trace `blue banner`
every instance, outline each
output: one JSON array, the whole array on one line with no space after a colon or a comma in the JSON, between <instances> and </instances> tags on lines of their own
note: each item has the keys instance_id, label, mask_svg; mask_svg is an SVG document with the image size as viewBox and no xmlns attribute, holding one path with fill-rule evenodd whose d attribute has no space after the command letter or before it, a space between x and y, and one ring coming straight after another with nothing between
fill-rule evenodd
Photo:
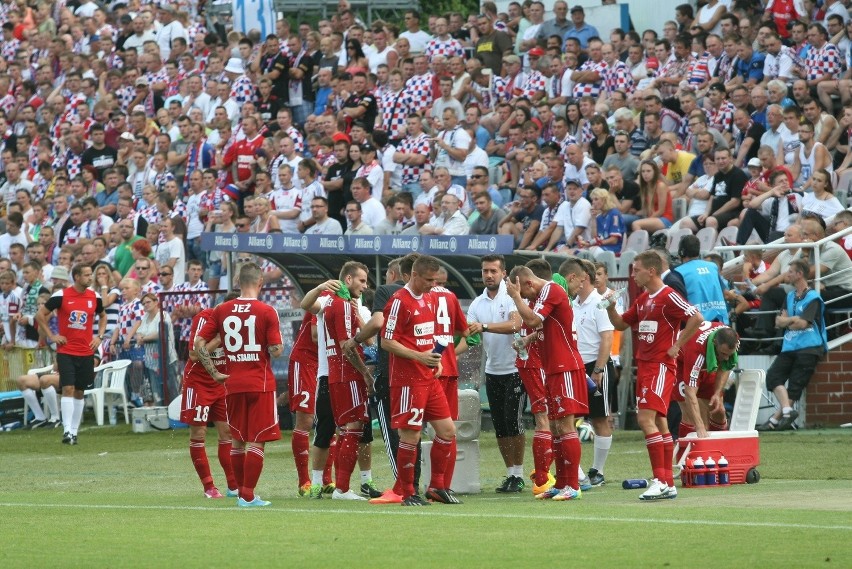
<instances>
[{"instance_id":1,"label":"blue banner","mask_svg":"<svg viewBox=\"0 0 852 569\"><path fill-rule=\"evenodd\" d=\"M203 233L201 242L203 250L235 251L261 254L286 253L315 254L378 255L398 256L414 252L436 256L463 255L510 254L513 250L513 237L493 235L445 236L391 235L371 236L305 235L293 234Z\"/></svg>"}]
</instances>

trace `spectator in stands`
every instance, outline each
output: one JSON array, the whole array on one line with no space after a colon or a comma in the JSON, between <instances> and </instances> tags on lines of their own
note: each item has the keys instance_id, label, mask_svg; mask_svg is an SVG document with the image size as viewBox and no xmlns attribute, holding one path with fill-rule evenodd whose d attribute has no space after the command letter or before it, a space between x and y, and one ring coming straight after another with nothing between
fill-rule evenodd
<instances>
[{"instance_id":1,"label":"spectator in stands","mask_svg":"<svg viewBox=\"0 0 852 569\"><path fill-rule=\"evenodd\" d=\"M718 230L726 227L730 221L737 218L741 210L741 201L742 191L748 179L741 169L734 168L731 151L727 149L718 149L715 153L715 160L718 168L711 191L712 196L704 213L696 218L687 218L682 221L681 227L696 231L704 227L711 227Z\"/></svg>"},{"instance_id":2,"label":"spectator in stands","mask_svg":"<svg viewBox=\"0 0 852 569\"><path fill-rule=\"evenodd\" d=\"M803 197L801 211L814 213L827 220L845 209L835 195L830 171L826 169L820 169L813 172L809 180L812 191L805 193Z\"/></svg>"},{"instance_id":3,"label":"spectator in stands","mask_svg":"<svg viewBox=\"0 0 852 569\"><path fill-rule=\"evenodd\" d=\"M641 208L641 201L639 185L631 179L625 179L620 169L615 166L609 166L606 170L606 177L609 192L615 197L619 204L619 209L626 227L630 227L634 221L639 218L637 213Z\"/></svg>"},{"instance_id":4,"label":"spectator in stands","mask_svg":"<svg viewBox=\"0 0 852 569\"><path fill-rule=\"evenodd\" d=\"M310 200L310 207L313 224L305 230L304 234L314 235L318 234L329 235L343 235L343 230L339 222L328 215L328 199L322 196L316 195Z\"/></svg>"},{"instance_id":5,"label":"spectator in stands","mask_svg":"<svg viewBox=\"0 0 852 569\"><path fill-rule=\"evenodd\" d=\"M470 225L470 234L483 235L493 235L498 233L498 228L506 214L493 203L491 196L487 191L483 191L473 195L474 206L476 211L471 214Z\"/></svg>"},{"instance_id":6,"label":"spectator in stands","mask_svg":"<svg viewBox=\"0 0 852 569\"><path fill-rule=\"evenodd\" d=\"M570 16L574 26L563 35L563 39L575 38L579 41L580 47L584 50L588 48L591 49L590 42L592 38L601 37L596 28L590 25L585 22L585 13L582 6L576 5L570 9Z\"/></svg>"},{"instance_id":7,"label":"spectator in stands","mask_svg":"<svg viewBox=\"0 0 852 569\"><path fill-rule=\"evenodd\" d=\"M348 228L344 233L344 235L373 235L373 228L362 221L362 208L360 203L356 200L352 200L346 204L345 212L348 224Z\"/></svg>"},{"instance_id":8,"label":"spectator in stands","mask_svg":"<svg viewBox=\"0 0 852 569\"><path fill-rule=\"evenodd\" d=\"M676 148L674 143L669 140L663 140L656 147L657 157L660 159L661 165L666 167L665 182L673 198L682 197L694 178L688 172L691 163L695 158L695 155Z\"/></svg>"},{"instance_id":9,"label":"spectator in stands","mask_svg":"<svg viewBox=\"0 0 852 569\"><path fill-rule=\"evenodd\" d=\"M385 217L385 209L381 201L377 200L372 194L369 182L365 177L356 177L352 182L351 187L353 199L361 205L359 209L360 213L358 217L370 228L376 227ZM347 224L348 228L352 227L348 222ZM347 222L351 218L347 216Z\"/></svg>"},{"instance_id":10,"label":"spectator in stands","mask_svg":"<svg viewBox=\"0 0 852 569\"><path fill-rule=\"evenodd\" d=\"M791 407L797 402L808 384L819 361L827 350L827 338L824 317L825 305L819 293L808 286L808 266L805 260L793 260L785 276L786 282L794 288L786 296L784 308L775 319L776 326L785 330L781 353L773 362L767 372L766 387L773 392L781 408L772 415L767 422L757 427L760 431L792 429L799 413Z\"/></svg>"},{"instance_id":11,"label":"spectator in stands","mask_svg":"<svg viewBox=\"0 0 852 569\"><path fill-rule=\"evenodd\" d=\"M842 74L843 60L836 46L828 41L830 36L823 25L818 23L813 23L808 26L807 33L807 39L810 46L807 52L803 68L795 68L794 73L800 78L806 80L808 89L816 89L821 82L834 81Z\"/></svg>"},{"instance_id":12,"label":"spectator in stands","mask_svg":"<svg viewBox=\"0 0 852 569\"><path fill-rule=\"evenodd\" d=\"M622 174L622 177L627 180L634 180L638 171L639 161L637 157L631 153L631 142L630 133L623 131L616 131L613 138L613 144L614 152L606 156L602 164L604 170L607 171L613 166L618 168Z\"/></svg>"},{"instance_id":13,"label":"spectator in stands","mask_svg":"<svg viewBox=\"0 0 852 569\"><path fill-rule=\"evenodd\" d=\"M548 183L543 189L541 195L541 201L545 207L541 218L540 229L525 249L533 251L540 250L550 251L554 247L564 245L564 235L561 230L557 233L559 221L563 216L567 206L557 186L552 183ZM554 235L558 236L556 241L551 242Z\"/></svg>"},{"instance_id":14,"label":"spectator in stands","mask_svg":"<svg viewBox=\"0 0 852 569\"><path fill-rule=\"evenodd\" d=\"M663 180L658 165L652 160L643 160L640 165L639 174L639 184L642 207L637 214L639 218L632 223L632 231L645 230L651 233L660 229L667 229L673 224L672 196Z\"/></svg>"},{"instance_id":15,"label":"spectator in stands","mask_svg":"<svg viewBox=\"0 0 852 569\"><path fill-rule=\"evenodd\" d=\"M591 205L584 195L583 188L578 180L568 179L565 183L565 189L566 199L557 212L557 225L552 234L545 250L559 249L561 246L565 251L580 247L582 243L591 241L591 230L592 220Z\"/></svg>"},{"instance_id":16,"label":"spectator in stands","mask_svg":"<svg viewBox=\"0 0 852 569\"><path fill-rule=\"evenodd\" d=\"M452 186L441 198L441 211L429 224L420 229L420 233L424 235L468 235L470 230L466 218L459 209L465 196L460 192L456 186Z\"/></svg>"},{"instance_id":17,"label":"spectator in stands","mask_svg":"<svg viewBox=\"0 0 852 569\"><path fill-rule=\"evenodd\" d=\"M525 249L529 246L540 229L544 207L540 202L540 195L535 188L524 188L518 192L517 199L509 204L509 214L504 217L498 225L498 233L502 235L513 235L516 249Z\"/></svg>"},{"instance_id":18,"label":"spectator in stands","mask_svg":"<svg viewBox=\"0 0 852 569\"><path fill-rule=\"evenodd\" d=\"M852 226L852 211L848 210L843 210L836 215L831 230L832 233L837 233ZM848 233L837 240L837 242L846 252L852 260L852 233Z\"/></svg>"},{"instance_id":19,"label":"spectator in stands","mask_svg":"<svg viewBox=\"0 0 852 569\"><path fill-rule=\"evenodd\" d=\"M819 260L821 296L826 303L829 309L846 308L852 308L852 261L841 246L835 242L829 241L821 246ZM805 242L816 242L822 240L826 235L826 228L824 220L818 215L804 213L800 222L802 229L802 237ZM809 277L816 278L815 256L813 248L802 248L801 258L809 263L811 267Z\"/></svg>"},{"instance_id":20,"label":"spectator in stands","mask_svg":"<svg viewBox=\"0 0 852 569\"><path fill-rule=\"evenodd\" d=\"M734 121L733 139L736 159L735 162L736 167L743 168L751 159L756 158L761 138L765 132L765 128L750 115L746 109L738 109L734 112L733 123ZM755 87L756 90L761 87Z\"/></svg>"},{"instance_id":21,"label":"spectator in stands","mask_svg":"<svg viewBox=\"0 0 852 569\"><path fill-rule=\"evenodd\" d=\"M595 188L590 192L591 202L591 222L589 230L590 238L587 242L581 235L578 239L578 247L582 249L602 250L620 254L622 249L622 244L626 229L617 198L608 190L601 188Z\"/></svg>"}]
</instances>

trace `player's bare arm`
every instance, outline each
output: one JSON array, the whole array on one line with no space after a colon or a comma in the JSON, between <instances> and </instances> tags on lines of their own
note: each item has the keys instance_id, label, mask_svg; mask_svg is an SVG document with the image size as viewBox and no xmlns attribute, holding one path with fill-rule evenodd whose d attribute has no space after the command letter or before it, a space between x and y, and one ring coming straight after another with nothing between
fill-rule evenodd
<instances>
[{"instance_id":1,"label":"player's bare arm","mask_svg":"<svg viewBox=\"0 0 852 569\"><path fill-rule=\"evenodd\" d=\"M304 310L312 312L314 314L318 314L320 310L320 306L318 302L319 297L323 292L328 291L335 293L341 289L341 285L340 281L332 279L320 284L306 293L299 306Z\"/></svg>"},{"instance_id":2,"label":"player's bare arm","mask_svg":"<svg viewBox=\"0 0 852 569\"><path fill-rule=\"evenodd\" d=\"M616 330L622 331L626 330L629 326L623 319L621 315L617 312L615 303L610 303L607 309L607 314L610 321Z\"/></svg>"},{"instance_id":3,"label":"player's bare arm","mask_svg":"<svg viewBox=\"0 0 852 569\"><path fill-rule=\"evenodd\" d=\"M211 377L218 382L223 383L229 376L218 371L213 363L212 359L208 350L207 342L204 338L196 337L194 347L199 361Z\"/></svg>"},{"instance_id":4,"label":"player's bare arm","mask_svg":"<svg viewBox=\"0 0 852 569\"><path fill-rule=\"evenodd\" d=\"M509 319L503 322L489 323L487 333L504 334L513 334L519 330L522 324L522 320L520 314L514 311L509 314ZM470 322L468 328L468 333L471 334L481 333L483 330L483 324L478 322Z\"/></svg>"},{"instance_id":5,"label":"player's bare arm","mask_svg":"<svg viewBox=\"0 0 852 569\"><path fill-rule=\"evenodd\" d=\"M696 310L696 311L689 319L672 347L667 352L669 356L673 358L676 357L683 345L691 338L692 338L704 321L704 318L702 314Z\"/></svg>"},{"instance_id":6,"label":"player's bare arm","mask_svg":"<svg viewBox=\"0 0 852 569\"><path fill-rule=\"evenodd\" d=\"M515 281L506 280L507 292L515 303L519 315L524 324L530 328L535 329L540 327L543 323L542 319L537 315L527 303L520 293L521 288L520 281L520 277L517 277ZM491 328L489 324L489 332Z\"/></svg>"},{"instance_id":7,"label":"player's bare arm","mask_svg":"<svg viewBox=\"0 0 852 569\"><path fill-rule=\"evenodd\" d=\"M280 357L283 353L283 344L276 344L278 345L269 346L268 353L274 358Z\"/></svg>"},{"instance_id":8,"label":"player's bare arm","mask_svg":"<svg viewBox=\"0 0 852 569\"><path fill-rule=\"evenodd\" d=\"M207 347L208 351L215 351L221 344L221 339L218 335L208 342L207 343ZM193 345L189 351L188 355L191 361L195 362L199 361L198 355Z\"/></svg>"},{"instance_id":9,"label":"player's bare arm","mask_svg":"<svg viewBox=\"0 0 852 569\"><path fill-rule=\"evenodd\" d=\"M341 346L344 352L356 351L358 345L362 343L368 339L372 338L380 332L384 324L384 316L382 312L378 311L373 313L370 319L362 325L358 333L352 338L345 340Z\"/></svg>"},{"instance_id":10,"label":"player's bare arm","mask_svg":"<svg viewBox=\"0 0 852 569\"><path fill-rule=\"evenodd\" d=\"M363 377L369 394L374 394L374 382L373 377L369 370L360 356L357 352L351 352L344 349L343 354L349 362ZM340 342L341 348L342 348L344 342Z\"/></svg>"},{"instance_id":11,"label":"player's bare arm","mask_svg":"<svg viewBox=\"0 0 852 569\"><path fill-rule=\"evenodd\" d=\"M684 411L686 411L687 419L695 428L698 438L706 438L709 436L705 427L704 422L701 416L697 395L697 387L692 387L685 384L684 393L684 398L686 403Z\"/></svg>"},{"instance_id":12,"label":"player's bare arm","mask_svg":"<svg viewBox=\"0 0 852 569\"><path fill-rule=\"evenodd\" d=\"M94 352L103 341L103 338L106 332L107 321L107 317L106 312L102 310L98 315L99 316L98 323L98 334L94 337L90 343L90 347Z\"/></svg>"},{"instance_id":13,"label":"player's bare arm","mask_svg":"<svg viewBox=\"0 0 852 569\"><path fill-rule=\"evenodd\" d=\"M51 312L46 307L41 306L36 314L36 320L38 324L50 341L54 343L58 346L64 345L67 341L64 335L54 335L51 331L48 322Z\"/></svg>"},{"instance_id":14,"label":"player's bare arm","mask_svg":"<svg viewBox=\"0 0 852 569\"><path fill-rule=\"evenodd\" d=\"M436 377L440 375L441 367L441 355L433 352L422 352L411 349L404 346L395 340L383 339L382 344L383 349L396 356L404 358L418 361L424 365L436 369Z\"/></svg>"}]
</instances>

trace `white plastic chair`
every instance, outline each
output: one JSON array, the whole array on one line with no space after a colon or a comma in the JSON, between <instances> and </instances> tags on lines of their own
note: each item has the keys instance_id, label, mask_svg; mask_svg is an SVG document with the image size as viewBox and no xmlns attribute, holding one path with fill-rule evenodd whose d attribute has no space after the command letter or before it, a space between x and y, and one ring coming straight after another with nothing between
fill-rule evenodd
<instances>
[{"instance_id":1,"label":"white plastic chair","mask_svg":"<svg viewBox=\"0 0 852 569\"><path fill-rule=\"evenodd\" d=\"M649 235L647 230L637 230L629 234L624 246L623 252L632 251L638 253L648 249L649 241Z\"/></svg>"},{"instance_id":2,"label":"white plastic chair","mask_svg":"<svg viewBox=\"0 0 852 569\"><path fill-rule=\"evenodd\" d=\"M39 368L34 368L28 369L26 375L36 375L40 373L49 373L53 372L53 364ZM28 423L29 406L24 398L23 419L23 423L25 427ZM47 405L43 403L43 407L46 413L48 410Z\"/></svg>"},{"instance_id":3,"label":"white plastic chair","mask_svg":"<svg viewBox=\"0 0 852 569\"><path fill-rule=\"evenodd\" d=\"M710 252L714 249L717 235L716 229L711 227L704 227L696 233L696 236L699 240L700 246L701 253Z\"/></svg>"},{"instance_id":4,"label":"white plastic chair","mask_svg":"<svg viewBox=\"0 0 852 569\"><path fill-rule=\"evenodd\" d=\"M668 252L671 254L677 254L679 248L680 242L684 236L691 235L694 233L689 229L679 229L675 231L669 231L668 235L669 239L668 244Z\"/></svg>"},{"instance_id":5,"label":"white plastic chair","mask_svg":"<svg viewBox=\"0 0 852 569\"><path fill-rule=\"evenodd\" d=\"M104 422L104 408L107 403L106 395L120 396L124 413L125 423L129 424L128 406L125 385L127 371L132 362L131 360L117 360L94 368L95 373L102 372L100 382L96 382L96 388L84 391L84 397L91 395L96 417L97 425L101 426Z\"/></svg>"}]
</instances>

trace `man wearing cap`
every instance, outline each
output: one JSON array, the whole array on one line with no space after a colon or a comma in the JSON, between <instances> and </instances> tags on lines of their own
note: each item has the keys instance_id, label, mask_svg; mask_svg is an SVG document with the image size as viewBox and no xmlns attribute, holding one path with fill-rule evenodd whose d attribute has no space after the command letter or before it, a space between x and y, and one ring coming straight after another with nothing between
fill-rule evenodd
<instances>
[{"instance_id":1,"label":"man wearing cap","mask_svg":"<svg viewBox=\"0 0 852 569\"><path fill-rule=\"evenodd\" d=\"M545 52L541 47L535 46L528 51L527 55L529 62L530 71L523 73L523 80L520 85L520 90L521 96L527 97L535 104L542 100L546 94L546 80L539 68L539 62Z\"/></svg>"},{"instance_id":2,"label":"man wearing cap","mask_svg":"<svg viewBox=\"0 0 852 569\"><path fill-rule=\"evenodd\" d=\"M464 194L461 189L456 186L452 186L441 199L441 212L428 224L422 227L419 232L423 235L469 235L469 227L467 220L459 209L464 198Z\"/></svg>"},{"instance_id":3,"label":"man wearing cap","mask_svg":"<svg viewBox=\"0 0 852 569\"><path fill-rule=\"evenodd\" d=\"M573 25L563 36L563 40L570 38L577 39L580 43L581 48L585 50L588 48L589 39L601 36L595 27L585 23L585 14L582 6L576 5L570 9L570 14Z\"/></svg>"},{"instance_id":4,"label":"man wearing cap","mask_svg":"<svg viewBox=\"0 0 852 569\"><path fill-rule=\"evenodd\" d=\"M559 209L555 220L557 225L552 234L545 251L553 250L557 244L564 241L564 250L569 251L576 249L579 238L587 242L592 240L590 228L591 224L591 204L583 195L583 189L579 181L575 179L570 179L565 182L566 199L563 207Z\"/></svg>"},{"instance_id":5,"label":"man wearing cap","mask_svg":"<svg viewBox=\"0 0 852 569\"><path fill-rule=\"evenodd\" d=\"M188 42L188 35L184 27L175 17L177 12L174 5L164 4L159 7L158 12L159 19L162 25L156 35L156 41L160 48L160 52L162 60L167 61L170 57L172 40L176 38L182 38Z\"/></svg>"}]
</instances>

